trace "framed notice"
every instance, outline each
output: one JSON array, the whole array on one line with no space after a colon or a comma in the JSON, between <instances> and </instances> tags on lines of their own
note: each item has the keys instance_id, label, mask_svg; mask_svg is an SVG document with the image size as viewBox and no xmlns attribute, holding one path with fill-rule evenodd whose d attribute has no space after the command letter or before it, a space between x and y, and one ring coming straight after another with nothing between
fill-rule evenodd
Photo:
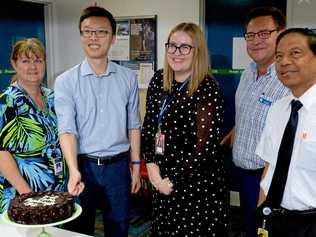
<instances>
[{"instance_id":1,"label":"framed notice","mask_svg":"<svg viewBox=\"0 0 316 237\"><path fill-rule=\"evenodd\" d=\"M109 58L119 64L127 67L135 71L138 77L139 87L144 89L148 87L149 82L155 71L157 66L157 15L152 16L123 17L116 18L117 25L116 40L115 44L111 48L109 54Z\"/></svg>"}]
</instances>

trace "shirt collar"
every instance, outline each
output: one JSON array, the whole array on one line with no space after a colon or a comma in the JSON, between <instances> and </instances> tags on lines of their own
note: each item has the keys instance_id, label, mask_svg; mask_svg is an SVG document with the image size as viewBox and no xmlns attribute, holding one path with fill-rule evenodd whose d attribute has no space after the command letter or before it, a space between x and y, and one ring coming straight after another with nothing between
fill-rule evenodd
<instances>
[{"instance_id":1,"label":"shirt collar","mask_svg":"<svg viewBox=\"0 0 316 237\"><path fill-rule=\"evenodd\" d=\"M264 76L272 76L272 77L276 75L275 64L276 63L273 63L268 67L267 72ZM257 63L256 65L255 61L251 61L250 66L250 68L253 73L257 74Z\"/></svg>"},{"instance_id":2,"label":"shirt collar","mask_svg":"<svg viewBox=\"0 0 316 237\"><path fill-rule=\"evenodd\" d=\"M86 57L85 59L82 63L81 67L81 71L80 73L82 77L90 75L95 75L97 77L106 77L110 75L111 73L115 73L117 71L116 64L108 60L108 64L107 67L106 72L102 74L97 76L90 65Z\"/></svg>"},{"instance_id":3,"label":"shirt collar","mask_svg":"<svg viewBox=\"0 0 316 237\"><path fill-rule=\"evenodd\" d=\"M315 97L316 99L316 84L315 84L310 88L302 95L298 98L291 94L291 98L290 100L291 102L293 98L294 99L298 100L303 104L303 108L307 110L309 110L314 103L316 102Z\"/></svg>"}]
</instances>

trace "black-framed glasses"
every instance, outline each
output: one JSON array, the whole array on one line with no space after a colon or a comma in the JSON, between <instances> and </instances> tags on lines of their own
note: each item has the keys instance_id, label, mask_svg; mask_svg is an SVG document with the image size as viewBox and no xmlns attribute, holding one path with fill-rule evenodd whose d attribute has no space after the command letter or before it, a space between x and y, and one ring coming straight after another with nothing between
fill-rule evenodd
<instances>
[{"instance_id":1,"label":"black-framed glasses","mask_svg":"<svg viewBox=\"0 0 316 237\"><path fill-rule=\"evenodd\" d=\"M270 38L271 34L279 29L275 29L273 30L264 30L254 33L256 32L248 32L244 34L245 39L248 41L252 41L254 40L256 35L261 39L266 39Z\"/></svg>"},{"instance_id":2,"label":"black-framed glasses","mask_svg":"<svg viewBox=\"0 0 316 237\"><path fill-rule=\"evenodd\" d=\"M175 45L177 44L171 43L165 43L165 45L167 53L171 54L175 54L178 49L180 51L178 52L182 55L186 55L190 54L191 50L195 47L187 44L182 44L179 46Z\"/></svg>"},{"instance_id":3,"label":"black-framed glasses","mask_svg":"<svg viewBox=\"0 0 316 237\"><path fill-rule=\"evenodd\" d=\"M95 36L99 38L103 38L108 36L112 33L110 31L102 29L97 30L83 29L85 30L81 30L80 33L82 36L87 38L90 37L94 34L95 34Z\"/></svg>"}]
</instances>

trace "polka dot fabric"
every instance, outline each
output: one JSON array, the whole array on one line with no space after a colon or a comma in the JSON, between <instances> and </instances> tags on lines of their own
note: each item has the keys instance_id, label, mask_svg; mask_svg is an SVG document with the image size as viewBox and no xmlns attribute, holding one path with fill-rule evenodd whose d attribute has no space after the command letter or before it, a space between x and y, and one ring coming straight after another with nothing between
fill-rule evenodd
<instances>
[{"instance_id":1,"label":"polka dot fabric","mask_svg":"<svg viewBox=\"0 0 316 237\"><path fill-rule=\"evenodd\" d=\"M223 101L218 87L214 79L208 77L203 80L198 89L192 96L188 96L188 91L184 90L177 93L176 89L180 87L181 83L173 82L172 98L162 119L161 131L165 134L165 155L154 155L154 139L158 126L157 122L160 109L166 94L163 89L162 71L158 71L152 79L147 92L146 112L142 132L142 151L147 163L154 162L159 166L162 178L168 177L174 185L174 190L170 195L166 196L154 191L153 198L153 205L152 236L221 236L226 236L227 227L228 195L226 184L226 175L223 165L223 159L219 146L221 128L223 121Z\"/></svg>"}]
</instances>

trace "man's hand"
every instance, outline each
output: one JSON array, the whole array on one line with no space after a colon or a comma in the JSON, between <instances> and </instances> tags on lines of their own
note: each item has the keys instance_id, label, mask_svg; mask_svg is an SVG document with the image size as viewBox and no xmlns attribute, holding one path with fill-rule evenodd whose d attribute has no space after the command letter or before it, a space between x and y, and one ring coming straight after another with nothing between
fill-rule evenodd
<instances>
[{"instance_id":1,"label":"man's hand","mask_svg":"<svg viewBox=\"0 0 316 237\"><path fill-rule=\"evenodd\" d=\"M134 164L133 166L132 164L131 173L132 173L131 176L132 180L131 189L131 193L137 193L139 190L141 186L140 177L140 165L136 164Z\"/></svg>"},{"instance_id":2,"label":"man's hand","mask_svg":"<svg viewBox=\"0 0 316 237\"><path fill-rule=\"evenodd\" d=\"M227 133L220 143L220 145L228 145L231 149L233 146L235 134L235 127L234 127L228 132L230 133Z\"/></svg>"},{"instance_id":3,"label":"man's hand","mask_svg":"<svg viewBox=\"0 0 316 237\"><path fill-rule=\"evenodd\" d=\"M82 192L84 188L84 184L81 180L81 175L79 171L78 170L74 170L70 172L68 184L68 191L71 195L76 196L80 196L78 195Z\"/></svg>"},{"instance_id":4,"label":"man's hand","mask_svg":"<svg viewBox=\"0 0 316 237\"><path fill-rule=\"evenodd\" d=\"M137 193L139 190L141 186L140 177L140 164L133 164L133 160L135 162L139 162L141 158L140 153L140 138L141 134L140 129L129 129L128 131L128 135L130 143L130 157L132 162L131 173L132 182L131 187L131 193Z\"/></svg>"}]
</instances>

